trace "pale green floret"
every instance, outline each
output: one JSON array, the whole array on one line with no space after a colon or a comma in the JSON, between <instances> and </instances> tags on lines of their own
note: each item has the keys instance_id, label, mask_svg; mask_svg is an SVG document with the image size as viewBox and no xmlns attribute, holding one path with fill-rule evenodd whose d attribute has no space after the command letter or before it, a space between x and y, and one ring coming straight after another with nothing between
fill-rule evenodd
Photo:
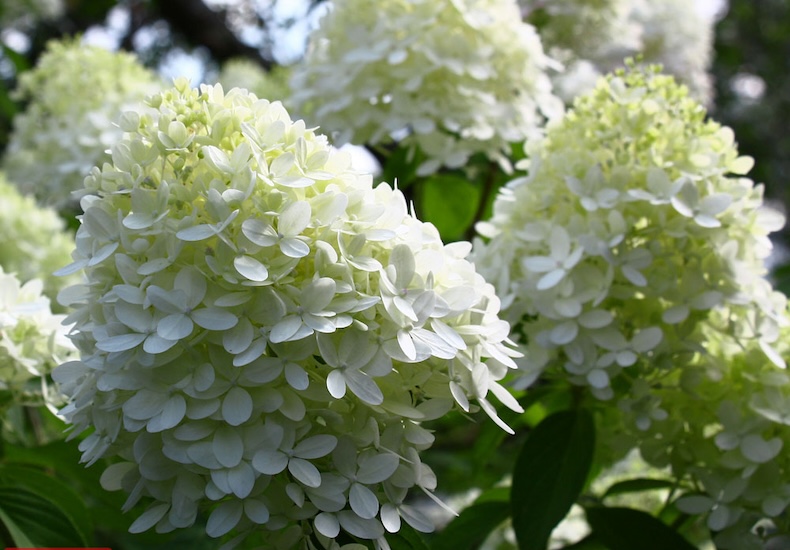
<instances>
[{"instance_id":1,"label":"pale green floret","mask_svg":"<svg viewBox=\"0 0 790 550\"><path fill-rule=\"evenodd\" d=\"M110 160L108 150L121 136L122 132L117 123L118 112L135 108L149 94L159 89L161 84L155 75L140 65L133 55L80 44L77 40L63 42L51 41L35 68L22 74L16 94L18 98L29 102L25 111L14 118L14 128L2 164L8 178L26 194L31 194L41 203L64 211L76 206L83 181L92 167Z\"/></svg>"},{"instance_id":2,"label":"pale green floret","mask_svg":"<svg viewBox=\"0 0 790 550\"><path fill-rule=\"evenodd\" d=\"M768 418L748 404L756 385L737 391L744 381L770 375L782 395L790 391L784 363L787 356L780 334L788 332L787 299L767 282L764 261L772 249L768 234L783 226L782 215L762 205L762 187L743 176L751 167L752 159L738 156L731 130L707 119L705 111L675 80L652 69L629 69L601 80L594 91L579 98L563 120L548 127L545 140L527 144L526 176L512 181L497 198L492 219L477 226L488 242L476 241L474 259L480 271L497 287L507 318L523 338L522 387L542 375L587 387L598 399L616 401L611 420L602 425L604 445L624 451L638 444L645 458L657 465L671 465L679 479L689 475L711 494L702 472L724 470L750 484L750 464L771 464L790 483L790 470L774 460L788 435L786 421ZM728 399L744 413L747 426L739 466L733 466L729 455L714 445L712 433L723 420L714 414ZM731 500L732 509L760 511L759 499L750 492ZM717 531L733 525L740 516L718 512L708 522ZM785 505L770 497L771 517L784 513ZM766 401L770 416L782 410L784 401Z\"/></svg>"},{"instance_id":3,"label":"pale green floret","mask_svg":"<svg viewBox=\"0 0 790 550\"><path fill-rule=\"evenodd\" d=\"M63 221L54 210L39 206L32 197L26 197L20 194L18 189L7 182L4 176L0 173L0 235L4 236L0 242L0 266L7 273L14 273L23 283L35 278L43 279L44 285L44 292L50 299L54 299L60 289L77 281L75 277L67 278L53 276L56 270L71 262L70 252L74 247L74 239L67 230Z\"/></svg>"},{"instance_id":4,"label":"pale green floret","mask_svg":"<svg viewBox=\"0 0 790 550\"><path fill-rule=\"evenodd\" d=\"M463 166L472 154L482 153L505 164L512 142L521 142L543 125L544 117L559 114L562 104L551 92L551 85L545 71L550 64L534 28L522 22L516 4L509 0L388 0L377 2L375 10L362 0L339 0L321 21L318 29L312 34L306 60L295 69L291 84L295 108L308 111L325 131L337 133L337 143L378 144L399 140L405 147L418 147L427 157L418 172L430 174L443 165L453 168Z\"/></svg>"},{"instance_id":5,"label":"pale green floret","mask_svg":"<svg viewBox=\"0 0 790 550\"><path fill-rule=\"evenodd\" d=\"M470 243L442 244L437 229L410 216L402 192L350 169L350 156L333 149L301 121L292 121L280 103L259 99L245 90L206 86L197 91L180 79L175 87L149 99L155 114L126 113L120 120L127 136L113 148L112 160L88 176L74 261L64 272L84 270L88 283L64 292L82 359L59 366L54 375L73 400L62 412L77 432L94 429L79 445L88 464L108 455L124 459L103 473L104 486L131 492L127 508L145 496L153 503L131 526L133 532L192 526L200 508L208 510L207 534L216 538L233 530L243 536L263 529L268 546L293 547L311 533L333 540L341 530L386 546L385 532L398 532L402 519L416 529L430 532L432 525L403 502L410 488L434 491L437 479L418 456L434 439L419 423L453 410L483 410L505 430L489 398L492 394L510 408L522 410L499 382L515 364L494 291L465 259Z\"/></svg>"},{"instance_id":6,"label":"pale green floret","mask_svg":"<svg viewBox=\"0 0 790 550\"><path fill-rule=\"evenodd\" d=\"M49 299L42 295L42 282L36 279L22 283L14 274L6 273L0 266L0 393L4 397L3 402L21 405L39 405L62 406L64 399L47 379L53 368L61 362L76 357L76 349L66 337L68 329L61 324L65 316L52 314Z\"/></svg>"}]
</instances>

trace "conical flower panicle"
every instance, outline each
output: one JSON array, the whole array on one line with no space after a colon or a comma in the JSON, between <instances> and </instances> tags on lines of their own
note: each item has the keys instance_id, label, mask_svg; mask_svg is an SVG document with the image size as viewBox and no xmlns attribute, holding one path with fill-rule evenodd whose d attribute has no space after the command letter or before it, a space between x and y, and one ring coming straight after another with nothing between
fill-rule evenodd
<instances>
[{"instance_id":1,"label":"conical flower panicle","mask_svg":"<svg viewBox=\"0 0 790 550\"><path fill-rule=\"evenodd\" d=\"M615 455L636 446L651 463L671 467L678 480L690 475L705 489L711 529L720 530L764 516L786 518L788 471L781 450L790 436L785 396L790 389L786 368L787 299L767 282L764 261L772 250L768 235L782 226L784 217L762 204L763 188L745 177L753 160L738 155L732 130L707 119L704 108L670 77L659 74L655 68L630 68L602 79L594 90L578 99L562 121L548 127L544 141L527 145L526 175L510 182L497 198L492 219L478 225L478 232L489 240L475 242L475 263L498 288L507 318L522 337L521 386L526 387L544 373L584 388L600 400L611 400L610 418L601 424L601 441ZM725 484L738 478L738 491L721 493ZM769 471L777 474L777 484L764 483ZM687 511L699 509L693 500ZM718 507L726 501L728 513Z\"/></svg>"},{"instance_id":2,"label":"conical flower panicle","mask_svg":"<svg viewBox=\"0 0 790 550\"><path fill-rule=\"evenodd\" d=\"M377 3L374 11L364 0L336 0L311 36L305 60L295 68L291 83L293 105L319 123L328 132L336 134L339 143L375 144L399 141L405 148L419 148L426 160L417 169L421 175L433 173L441 166L462 167L473 154L480 153L507 164L511 145L539 131L546 118L556 116L562 111L562 102L552 94L546 70L551 64L533 27L522 22L517 5L512 0L385 0Z\"/></svg>"},{"instance_id":3,"label":"conical flower panicle","mask_svg":"<svg viewBox=\"0 0 790 550\"><path fill-rule=\"evenodd\" d=\"M371 176L350 171L348 156L329 147L325 137L290 119L282 104L260 99L244 90L205 86L197 91L180 79L175 87L149 99L156 115L127 113L120 122L127 136L112 149L112 160L88 176L74 262L62 272L84 271L88 282L65 292L82 360L61 365L55 375L73 401L61 411L77 432L93 430L79 445L89 465L102 457L121 456L102 476L106 487L128 490L127 509L143 498L153 502L130 529L166 531L192 525L200 507L211 509L206 529L212 537L264 528L288 540L313 531L331 539L342 529L355 536L384 541L384 533L398 531L402 519L421 531L432 527L404 503L409 489L434 490L436 478L418 456L434 439L420 424L454 409L483 409L500 424L489 395L518 410L518 404L499 383L517 355L507 344L508 325L497 318L500 301L467 259L470 243L442 244L436 229L409 216L403 194L384 183L373 188Z\"/></svg>"}]
</instances>

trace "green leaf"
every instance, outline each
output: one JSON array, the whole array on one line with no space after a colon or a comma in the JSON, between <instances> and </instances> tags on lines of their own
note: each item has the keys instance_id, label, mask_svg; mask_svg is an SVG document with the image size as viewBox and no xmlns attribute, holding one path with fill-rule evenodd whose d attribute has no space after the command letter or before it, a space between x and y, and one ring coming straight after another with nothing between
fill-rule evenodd
<instances>
[{"instance_id":1,"label":"green leaf","mask_svg":"<svg viewBox=\"0 0 790 550\"><path fill-rule=\"evenodd\" d=\"M11 535L14 543L21 547L64 547L87 546L88 542L83 537L68 515L51 501L27 489L18 487L0 486L0 518L8 531Z\"/></svg>"},{"instance_id":2,"label":"green leaf","mask_svg":"<svg viewBox=\"0 0 790 550\"><path fill-rule=\"evenodd\" d=\"M607 489L602 498L606 498L612 496L620 494L639 492L663 489L670 489L675 486L675 482L669 480L646 478L637 478L620 481L613 484Z\"/></svg>"},{"instance_id":3,"label":"green leaf","mask_svg":"<svg viewBox=\"0 0 790 550\"><path fill-rule=\"evenodd\" d=\"M30 468L11 465L2 465L0 469L0 488L20 488L31 492L50 503L63 512L78 533L82 542L86 545L92 541L93 535L93 523L89 512L81 497L68 486L59 480L42 472Z\"/></svg>"},{"instance_id":4,"label":"green leaf","mask_svg":"<svg viewBox=\"0 0 790 550\"><path fill-rule=\"evenodd\" d=\"M423 221L431 222L436 226L445 242L463 240L467 228L474 222L481 196L480 186L468 180L455 175L447 174L439 174L428 179L420 184L420 202L418 206Z\"/></svg>"},{"instance_id":5,"label":"green leaf","mask_svg":"<svg viewBox=\"0 0 790 550\"><path fill-rule=\"evenodd\" d=\"M474 504L462 511L460 515L452 521L437 535L431 540L431 550L477 550L494 528L500 525L509 517L510 507L507 502L488 501Z\"/></svg>"},{"instance_id":6,"label":"green leaf","mask_svg":"<svg viewBox=\"0 0 790 550\"><path fill-rule=\"evenodd\" d=\"M544 550L554 528L566 515L582 491L592 464L595 439L593 417L584 409L576 411L562 411L547 417L530 433L518 458L513 475L511 494L511 504L514 529L521 550Z\"/></svg>"},{"instance_id":7,"label":"green leaf","mask_svg":"<svg viewBox=\"0 0 790 550\"><path fill-rule=\"evenodd\" d=\"M592 529L593 535L605 545L610 550L632 550L636 548L640 550L695 550L697 549L679 534L661 521L642 511L626 508L591 507L585 510L588 522Z\"/></svg>"}]
</instances>

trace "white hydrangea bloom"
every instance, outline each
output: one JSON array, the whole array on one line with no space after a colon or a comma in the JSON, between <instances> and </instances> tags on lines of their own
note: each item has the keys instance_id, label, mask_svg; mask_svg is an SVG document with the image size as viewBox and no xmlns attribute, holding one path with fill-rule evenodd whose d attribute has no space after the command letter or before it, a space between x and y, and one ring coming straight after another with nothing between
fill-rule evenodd
<instances>
[{"instance_id":1,"label":"white hydrangea bloom","mask_svg":"<svg viewBox=\"0 0 790 550\"><path fill-rule=\"evenodd\" d=\"M442 244L437 229L410 216L402 193L383 183L374 188L371 177L349 170L350 157L329 147L326 138L291 120L281 104L259 99L245 90L206 86L196 91L183 81L149 100L157 115L126 113L121 122L128 134L113 150L112 161L88 176L74 262L64 273L84 269L88 283L66 292L82 360L63 364L54 374L73 401L61 411L77 432L94 429L79 445L88 464L108 455L124 459L103 474L105 487L129 490L128 508L145 496L153 502L130 529L167 531L193 524L200 507L211 509L206 530L214 538L235 530L242 535L261 530L288 540L287 547L311 532L333 539L340 531L386 544L385 533L398 531L402 519L421 531L432 527L403 501L411 487L432 492L437 481L418 453L432 444L433 436L419 424L454 409L482 409L505 429L490 400L491 394L515 411L521 408L500 383L518 354L506 345L509 325L498 319L499 299L466 258L470 243Z\"/></svg>"},{"instance_id":2,"label":"white hydrangea bloom","mask_svg":"<svg viewBox=\"0 0 790 550\"><path fill-rule=\"evenodd\" d=\"M52 299L56 297L58 290L69 284L76 282L75 278L54 277L54 271L70 263L70 252L74 247L74 239L66 229L64 222L54 210L40 207L32 197L23 196L16 187L7 182L4 175L0 172L0 235L4 236L0 242L0 266L6 273L13 273L23 282L36 278L41 278L44 284L44 293Z\"/></svg>"},{"instance_id":3,"label":"white hydrangea bloom","mask_svg":"<svg viewBox=\"0 0 790 550\"><path fill-rule=\"evenodd\" d=\"M575 97L592 89L595 82L590 79L590 64L600 73L606 73L622 66L625 58L639 54L646 63L662 63L666 72L673 75L688 86L695 97L704 103L710 103L712 90L709 72L713 49L714 20L693 0L553 0L549 2L534 0L520 0L527 21L533 22L538 26L541 38L552 56L564 63L566 70L551 75L559 96L568 104ZM580 80L572 79L579 76L587 77Z\"/></svg>"},{"instance_id":4,"label":"white hydrangea bloom","mask_svg":"<svg viewBox=\"0 0 790 550\"><path fill-rule=\"evenodd\" d=\"M10 393L12 403L31 405L62 405L63 399L47 380L48 375L59 362L75 358L77 350L66 336L68 329L61 324L65 316L52 313L49 299L42 295L43 284L37 278L23 283L13 274L7 273L0 266L0 393Z\"/></svg>"},{"instance_id":5,"label":"white hydrangea bloom","mask_svg":"<svg viewBox=\"0 0 790 550\"><path fill-rule=\"evenodd\" d=\"M790 377L786 372L788 321L786 298L766 281L764 262L772 247L767 234L782 227L782 215L763 206L762 188L743 176L752 166L751 158L738 156L731 130L705 118L705 111L675 80L651 70L632 69L602 79L594 91L578 99L562 121L549 127L544 142L528 145L527 175L511 182L496 200L492 219L477 226L489 242L476 241L474 259L480 271L496 284L515 332L524 337L523 386L542 374L588 388L591 395L614 402L600 423L600 440L615 455L638 445L645 459L660 467L671 466L677 479L693 476L705 490L705 500L688 500L688 511L708 505L710 528L719 531L746 517L770 516L787 528L788 455L779 453L790 441Z\"/></svg>"},{"instance_id":6,"label":"white hydrangea bloom","mask_svg":"<svg viewBox=\"0 0 790 550\"><path fill-rule=\"evenodd\" d=\"M560 113L562 103L552 95L550 82L544 71L550 65L533 26L523 23L514 0L388 0L376 3L376 10L360 0L337 0L311 38L306 60L295 68L291 84L294 104L311 115L326 131L337 133L338 143L374 144L391 142L396 135L405 146L418 146L427 159L418 169L421 174L431 173L440 166L459 167L473 154L482 152L492 158L504 161L512 142L522 141L543 123L544 117Z\"/></svg>"},{"instance_id":7,"label":"white hydrangea bloom","mask_svg":"<svg viewBox=\"0 0 790 550\"><path fill-rule=\"evenodd\" d=\"M267 72L260 65L249 59L243 58L236 58L227 61L223 64L216 80L224 89L239 88L245 88L260 98L264 98L273 101L282 101L286 103L290 95L290 90L288 82L290 75L290 68L282 66L276 66Z\"/></svg>"},{"instance_id":8,"label":"white hydrangea bloom","mask_svg":"<svg viewBox=\"0 0 790 550\"><path fill-rule=\"evenodd\" d=\"M711 103L712 85L709 71L713 56L714 21L711 16L703 13L696 2L687 0L665 0L658 2L647 0L634 0L631 18L641 29L641 51L646 62L661 63L665 71L672 74L689 87L695 97L704 103Z\"/></svg>"},{"instance_id":9,"label":"white hydrangea bloom","mask_svg":"<svg viewBox=\"0 0 790 550\"><path fill-rule=\"evenodd\" d=\"M83 45L76 41L60 42L52 41L35 68L21 75L17 92L19 98L29 101L26 110L14 118L14 128L3 161L7 177L25 193L34 195L40 203L63 209L76 205L77 200L72 193L82 188L83 180L92 167L109 160L108 149L123 134L116 122L116 113L132 108L161 86L154 74L141 66L133 55L126 53L113 53L98 47Z\"/></svg>"}]
</instances>

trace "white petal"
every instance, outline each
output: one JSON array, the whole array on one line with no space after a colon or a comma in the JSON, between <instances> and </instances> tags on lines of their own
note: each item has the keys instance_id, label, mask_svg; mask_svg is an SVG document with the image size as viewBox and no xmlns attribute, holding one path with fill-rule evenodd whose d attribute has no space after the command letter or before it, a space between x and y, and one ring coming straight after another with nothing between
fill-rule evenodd
<instances>
[{"instance_id":1,"label":"white petal","mask_svg":"<svg viewBox=\"0 0 790 550\"><path fill-rule=\"evenodd\" d=\"M107 338L96 342L96 347L100 350L108 352L117 352L129 350L136 347L145 340L147 336L146 334L128 333Z\"/></svg>"},{"instance_id":2,"label":"white petal","mask_svg":"<svg viewBox=\"0 0 790 550\"><path fill-rule=\"evenodd\" d=\"M346 382L342 371L338 369L330 372L327 378L327 389L334 399L339 399L343 398L346 392Z\"/></svg>"},{"instance_id":3,"label":"white petal","mask_svg":"<svg viewBox=\"0 0 790 550\"><path fill-rule=\"evenodd\" d=\"M682 322L688 317L690 310L688 306L684 304L680 304L673 306L663 312L662 317L662 321L668 324L678 324Z\"/></svg>"},{"instance_id":4,"label":"white petal","mask_svg":"<svg viewBox=\"0 0 790 550\"><path fill-rule=\"evenodd\" d=\"M382 404L384 400L383 394L374 380L366 374L356 369L347 369L344 374L345 381L350 391L362 401L370 405L378 405Z\"/></svg>"},{"instance_id":5,"label":"white petal","mask_svg":"<svg viewBox=\"0 0 790 550\"><path fill-rule=\"evenodd\" d=\"M319 487L321 483L321 477L317 468L309 461L297 457L293 457L289 460L288 467L289 472L300 482L309 487Z\"/></svg>"},{"instance_id":6,"label":"white petal","mask_svg":"<svg viewBox=\"0 0 790 550\"><path fill-rule=\"evenodd\" d=\"M643 287L647 285L647 280L643 274L635 268L631 266L626 264L621 266L621 272L630 282L636 286Z\"/></svg>"},{"instance_id":7,"label":"white petal","mask_svg":"<svg viewBox=\"0 0 790 550\"><path fill-rule=\"evenodd\" d=\"M253 458L252 464L255 469L261 473L269 475L275 475L285 470L288 464L288 458L284 453L277 451L273 451L266 449L262 449L257 452Z\"/></svg>"},{"instance_id":8,"label":"white petal","mask_svg":"<svg viewBox=\"0 0 790 550\"><path fill-rule=\"evenodd\" d=\"M140 533L149 529L155 525L167 512L170 508L170 503L160 503L151 506L136 519L129 528L129 533Z\"/></svg>"},{"instance_id":9,"label":"white petal","mask_svg":"<svg viewBox=\"0 0 790 550\"><path fill-rule=\"evenodd\" d=\"M276 324L272 329L269 335L269 340L273 343L278 343L288 341L296 334L303 325L301 317L294 315L289 315Z\"/></svg>"},{"instance_id":10,"label":"white petal","mask_svg":"<svg viewBox=\"0 0 790 550\"><path fill-rule=\"evenodd\" d=\"M157 334L165 340L176 341L186 338L191 334L194 327L193 322L188 316L182 313L175 313L167 316L160 320L157 326Z\"/></svg>"},{"instance_id":11,"label":"white petal","mask_svg":"<svg viewBox=\"0 0 790 550\"><path fill-rule=\"evenodd\" d=\"M186 412L186 402L183 396L179 394L175 394L166 402L160 414L149 422L146 427L147 431L151 433L155 433L170 429L178 425L184 417Z\"/></svg>"},{"instance_id":12,"label":"white petal","mask_svg":"<svg viewBox=\"0 0 790 550\"><path fill-rule=\"evenodd\" d=\"M289 237L281 240L280 243L280 251L286 256L296 259L302 258L310 254L310 246L302 240L294 237Z\"/></svg>"},{"instance_id":13,"label":"white petal","mask_svg":"<svg viewBox=\"0 0 790 550\"><path fill-rule=\"evenodd\" d=\"M262 525L267 523L270 517L269 510L263 502L255 499L248 499L244 501L244 511L247 517L256 524Z\"/></svg>"},{"instance_id":14,"label":"white petal","mask_svg":"<svg viewBox=\"0 0 790 550\"><path fill-rule=\"evenodd\" d=\"M209 330L222 331L227 330L237 325L238 319L234 314L222 309L214 307L207 307L193 311L191 317L194 322L203 328Z\"/></svg>"},{"instance_id":15,"label":"white petal","mask_svg":"<svg viewBox=\"0 0 790 550\"><path fill-rule=\"evenodd\" d=\"M239 464L242 458L244 447L243 441L237 430L229 426L224 426L217 429L214 436L212 445L214 453L219 463L226 467L231 468Z\"/></svg>"},{"instance_id":16,"label":"white petal","mask_svg":"<svg viewBox=\"0 0 790 550\"><path fill-rule=\"evenodd\" d=\"M237 325L223 334L223 346L228 353L235 355L243 352L248 349L254 338L254 329L251 323L246 317L241 317Z\"/></svg>"},{"instance_id":17,"label":"white petal","mask_svg":"<svg viewBox=\"0 0 790 550\"><path fill-rule=\"evenodd\" d=\"M522 259L522 264L527 270L537 273L545 273L553 270L557 268L557 261L550 257L546 256L533 256Z\"/></svg>"},{"instance_id":18,"label":"white petal","mask_svg":"<svg viewBox=\"0 0 790 550\"><path fill-rule=\"evenodd\" d=\"M352 535L358 537L371 540L376 539L383 536L384 530L380 522L375 519L366 519L360 517L352 511L344 510L337 513L338 518L343 529Z\"/></svg>"},{"instance_id":19,"label":"white petal","mask_svg":"<svg viewBox=\"0 0 790 550\"><path fill-rule=\"evenodd\" d=\"M169 394L143 389L136 393L124 403L122 408L125 415L135 420L148 420L161 412L169 399Z\"/></svg>"},{"instance_id":20,"label":"white petal","mask_svg":"<svg viewBox=\"0 0 790 550\"><path fill-rule=\"evenodd\" d=\"M241 462L237 467L228 470L228 483L234 495L239 498L243 499L250 495L255 483L255 474L252 467L246 462Z\"/></svg>"},{"instance_id":21,"label":"white petal","mask_svg":"<svg viewBox=\"0 0 790 550\"><path fill-rule=\"evenodd\" d=\"M335 436L324 434L313 436L299 442L293 450L293 454L298 457L306 459L316 459L327 455L333 451L337 444L337 439Z\"/></svg>"},{"instance_id":22,"label":"white petal","mask_svg":"<svg viewBox=\"0 0 790 550\"><path fill-rule=\"evenodd\" d=\"M237 386L233 386L227 393L222 402L222 415L224 420L232 426L237 426L247 421L251 417L253 409L253 402L249 393L244 388Z\"/></svg>"},{"instance_id":23,"label":"white petal","mask_svg":"<svg viewBox=\"0 0 790 550\"><path fill-rule=\"evenodd\" d=\"M381 506L380 515L381 520L384 527L389 533L396 533L400 530L401 524L400 516L396 507L390 503L386 503Z\"/></svg>"},{"instance_id":24,"label":"white petal","mask_svg":"<svg viewBox=\"0 0 790 550\"><path fill-rule=\"evenodd\" d=\"M644 353L653 349L663 340L663 331L658 327L649 327L639 331L633 338L631 344L634 350L639 353Z\"/></svg>"},{"instance_id":25,"label":"white petal","mask_svg":"<svg viewBox=\"0 0 790 550\"><path fill-rule=\"evenodd\" d=\"M555 269L547 273L542 277L538 281L536 285L537 290L546 290L550 289L554 287L562 281L566 274L566 269Z\"/></svg>"},{"instance_id":26,"label":"white petal","mask_svg":"<svg viewBox=\"0 0 790 550\"><path fill-rule=\"evenodd\" d=\"M353 511L360 517L366 519L374 518L378 512L379 503L374 493L369 489L360 483L353 483L349 493L349 502Z\"/></svg>"},{"instance_id":27,"label":"white petal","mask_svg":"<svg viewBox=\"0 0 790 550\"><path fill-rule=\"evenodd\" d=\"M339 535L340 527L338 520L336 516L325 512L320 512L315 518L313 522L316 530L327 538L334 539Z\"/></svg>"},{"instance_id":28,"label":"white petal","mask_svg":"<svg viewBox=\"0 0 790 550\"><path fill-rule=\"evenodd\" d=\"M241 518L243 511L242 501L234 500L222 502L217 508L215 508L209 517L206 526L206 532L210 537L217 538L231 531L238 523Z\"/></svg>"},{"instance_id":29,"label":"white petal","mask_svg":"<svg viewBox=\"0 0 790 550\"><path fill-rule=\"evenodd\" d=\"M239 274L249 280L257 282L264 282L268 277L268 270L260 261L247 255L236 256L234 260L234 267Z\"/></svg>"},{"instance_id":30,"label":"white petal","mask_svg":"<svg viewBox=\"0 0 790 550\"><path fill-rule=\"evenodd\" d=\"M287 236L294 236L299 234L309 225L311 216L311 209L310 205L307 201L299 200L287 206L280 215L278 223L278 228L280 233Z\"/></svg>"},{"instance_id":31,"label":"white petal","mask_svg":"<svg viewBox=\"0 0 790 550\"><path fill-rule=\"evenodd\" d=\"M768 462L777 456L783 447L782 439L776 438L766 441L761 436L754 434L748 434L742 441L740 446L742 454L749 460L756 463L761 464Z\"/></svg>"},{"instance_id":32,"label":"white petal","mask_svg":"<svg viewBox=\"0 0 790 550\"><path fill-rule=\"evenodd\" d=\"M242 223L242 233L253 243L259 246L266 247L274 245L278 239L276 231L269 224L257 219L249 218Z\"/></svg>"},{"instance_id":33,"label":"white petal","mask_svg":"<svg viewBox=\"0 0 790 550\"><path fill-rule=\"evenodd\" d=\"M398 468L400 461L399 456L389 453L380 453L382 454L370 455L365 456L360 462L356 478L360 483L369 484L376 484L384 481L390 478Z\"/></svg>"},{"instance_id":34,"label":"white petal","mask_svg":"<svg viewBox=\"0 0 790 550\"><path fill-rule=\"evenodd\" d=\"M300 366L294 363L288 363L284 368L286 380L291 387L297 390L306 390L309 386L309 377L306 371Z\"/></svg>"},{"instance_id":35,"label":"white petal","mask_svg":"<svg viewBox=\"0 0 790 550\"><path fill-rule=\"evenodd\" d=\"M216 228L209 224L201 224L177 232L176 237L183 241L194 242L206 239L217 234Z\"/></svg>"}]
</instances>

